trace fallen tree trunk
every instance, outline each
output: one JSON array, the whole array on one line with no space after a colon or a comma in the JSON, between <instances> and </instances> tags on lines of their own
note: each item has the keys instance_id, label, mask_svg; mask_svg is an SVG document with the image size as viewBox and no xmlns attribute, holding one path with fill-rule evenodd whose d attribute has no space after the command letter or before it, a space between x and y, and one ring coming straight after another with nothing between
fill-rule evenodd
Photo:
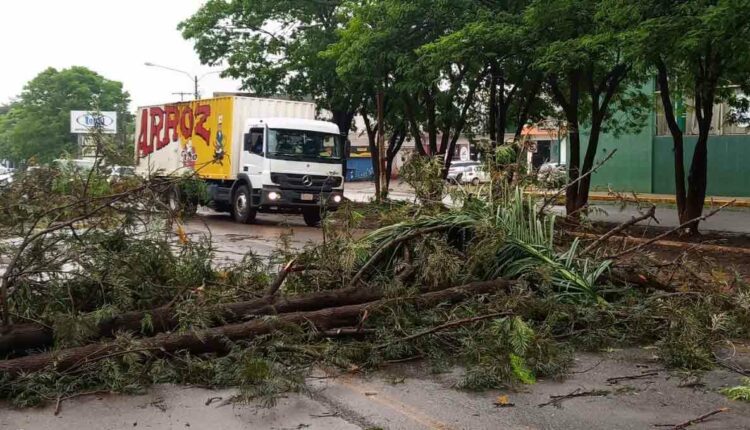
<instances>
[{"instance_id":1,"label":"fallen tree trunk","mask_svg":"<svg viewBox=\"0 0 750 430\"><path fill-rule=\"evenodd\" d=\"M18 352L30 349L44 347L53 343L53 330L40 324L28 323L22 324L14 324L10 326L0 328L0 355L6 354L12 352Z\"/></svg>"},{"instance_id":2,"label":"fallen tree trunk","mask_svg":"<svg viewBox=\"0 0 750 430\"><path fill-rule=\"evenodd\" d=\"M648 288L668 292L673 292L677 291L675 287L664 283L660 281L652 274L645 270L639 270L635 268L618 267L613 269L609 272L602 275L601 280L605 280L616 285L632 285L644 288Z\"/></svg>"},{"instance_id":3,"label":"fallen tree trunk","mask_svg":"<svg viewBox=\"0 0 750 430\"><path fill-rule=\"evenodd\" d=\"M248 316L317 310L323 308L362 303L381 299L383 295L381 290L364 288L349 288L345 289L316 292L297 296L288 299L276 296L268 296L248 301L220 305L218 311L219 318L225 322L235 322ZM102 320L98 325L97 332L91 339L113 337L116 332L130 332L148 335L160 333L171 330L178 326L179 322L171 306L164 306L147 311L130 311ZM53 331L47 327L37 324L20 324L12 326L6 333L0 333L0 354L23 351L52 345L54 336ZM152 329L144 333L142 321L148 317L151 321Z\"/></svg>"},{"instance_id":4,"label":"fallen tree trunk","mask_svg":"<svg viewBox=\"0 0 750 430\"><path fill-rule=\"evenodd\" d=\"M98 343L7 360L0 361L0 372L5 372L11 376L38 371L47 368L62 371L77 369L89 363L137 351L153 351L156 355L184 350L194 353L217 352L226 352L227 341L249 340L257 336L267 334L287 325L309 324L319 331L324 331L339 327L349 327L357 325L364 311L371 311L386 304L393 303L393 298L371 302L328 308L307 312L298 312L283 314L274 319L257 319L242 323L221 326L194 332L176 333L165 333L141 340L136 351L130 351L115 343ZM512 282L504 280L488 281L471 283L466 285L404 298L414 302L417 307L428 307L447 302L458 302L478 294L483 294L509 288Z\"/></svg>"}]
</instances>

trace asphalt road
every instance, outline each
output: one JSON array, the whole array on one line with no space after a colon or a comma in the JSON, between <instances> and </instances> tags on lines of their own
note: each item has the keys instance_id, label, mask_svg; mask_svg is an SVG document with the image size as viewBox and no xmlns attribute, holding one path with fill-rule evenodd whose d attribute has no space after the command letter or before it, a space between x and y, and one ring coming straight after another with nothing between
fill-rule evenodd
<instances>
[{"instance_id":1,"label":"asphalt road","mask_svg":"<svg viewBox=\"0 0 750 430\"><path fill-rule=\"evenodd\" d=\"M702 377L702 384L685 386L685 375L667 371L655 362L653 349L633 349L597 354L579 354L569 377L563 381L541 380L534 385L482 392L467 392L453 388L460 375L460 370L442 374L433 374L423 365L399 365L368 375L332 375L321 372L308 380L309 393L291 394L281 399L275 407L268 409L257 403L221 407L221 401L230 397L235 390L208 390L200 388L168 385L158 386L139 396L109 395L88 396L62 402L60 415L53 415L54 405L39 409L14 410L0 404L0 429L78 430L83 429L269 429L350 430L382 428L395 430L524 429L648 429L657 424L678 424L722 407L731 408L699 425L702 430L732 430L747 429L750 422L750 404L728 400L716 391L722 387L737 384L741 376L724 370L710 371ZM593 390L607 391L604 395L572 398L559 404L539 407L553 396ZM655 375L612 384L606 381L610 377L639 375L651 372ZM499 407L495 405L497 397L505 394L513 407ZM747 355L747 347L741 348L738 353Z\"/></svg>"},{"instance_id":2,"label":"asphalt road","mask_svg":"<svg viewBox=\"0 0 750 430\"><path fill-rule=\"evenodd\" d=\"M196 217L189 220L185 225L187 234L194 239L203 236L209 236L217 251L217 259L225 261L236 261L241 259L248 251L252 251L258 255L267 256L280 246L283 237L287 237L290 245L297 250L307 244L322 241L322 232L320 228L306 226L301 215L259 214L255 222L247 225L235 223L228 214L218 213L208 209L201 209Z\"/></svg>"}]
</instances>

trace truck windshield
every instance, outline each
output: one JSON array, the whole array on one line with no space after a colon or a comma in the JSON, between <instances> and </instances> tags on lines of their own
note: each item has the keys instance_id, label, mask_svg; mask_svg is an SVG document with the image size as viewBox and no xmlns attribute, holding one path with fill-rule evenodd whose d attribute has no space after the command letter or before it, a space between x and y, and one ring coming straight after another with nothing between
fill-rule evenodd
<instances>
[{"instance_id":1,"label":"truck windshield","mask_svg":"<svg viewBox=\"0 0 750 430\"><path fill-rule=\"evenodd\" d=\"M298 160L322 162L338 162L342 160L343 147L341 138L337 135L318 132L300 130L280 129L268 129L268 136L267 155L272 158L277 158L293 160Z\"/></svg>"}]
</instances>

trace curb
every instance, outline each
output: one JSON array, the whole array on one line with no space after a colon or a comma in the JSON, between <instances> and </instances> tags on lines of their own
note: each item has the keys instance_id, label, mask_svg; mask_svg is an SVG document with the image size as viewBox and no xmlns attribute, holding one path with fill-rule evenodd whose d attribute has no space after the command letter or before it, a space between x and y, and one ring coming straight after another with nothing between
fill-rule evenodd
<instances>
[{"instance_id":1,"label":"curb","mask_svg":"<svg viewBox=\"0 0 750 430\"><path fill-rule=\"evenodd\" d=\"M712 196L707 196L704 207L712 207L727 204L735 200L729 207L738 208L750 208L750 199L738 197L739 198ZM642 194L636 194L640 202L647 202L657 204L671 204L676 205L676 198L669 196ZM622 198L607 194L592 194L589 195L589 200L593 201L616 202L622 201ZM525 191L529 194L540 197L546 197L555 194L551 192L533 191ZM635 203L634 199L627 197L625 201ZM558 200L564 202L564 194Z\"/></svg>"}]
</instances>

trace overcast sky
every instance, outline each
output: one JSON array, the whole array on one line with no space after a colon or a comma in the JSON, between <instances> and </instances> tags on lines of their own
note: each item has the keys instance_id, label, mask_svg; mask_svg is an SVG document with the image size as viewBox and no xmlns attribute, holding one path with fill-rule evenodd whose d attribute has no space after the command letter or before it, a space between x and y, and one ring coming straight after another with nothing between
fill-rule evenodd
<instances>
[{"instance_id":1,"label":"overcast sky","mask_svg":"<svg viewBox=\"0 0 750 430\"><path fill-rule=\"evenodd\" d=\"M193 84L186 75L144 66L144 62L156 63L200 75L213 69L202 66L189 41L184 40L176 28L180 21L192 15L205 1L199 0L24 0L4 3L0 15L0 39L2 43L3 66L0 70L0 103L6 103L21 92L26 82L48 67L60 69L76 65L88 67L109 79L121 81L131 96L131 110L138 106L180 100L173 92L193 92ZM237 91L240 83L214 75L205 76L200 83L202 96L209 96L215 91Z\"/></svg>"}]
</instances>

